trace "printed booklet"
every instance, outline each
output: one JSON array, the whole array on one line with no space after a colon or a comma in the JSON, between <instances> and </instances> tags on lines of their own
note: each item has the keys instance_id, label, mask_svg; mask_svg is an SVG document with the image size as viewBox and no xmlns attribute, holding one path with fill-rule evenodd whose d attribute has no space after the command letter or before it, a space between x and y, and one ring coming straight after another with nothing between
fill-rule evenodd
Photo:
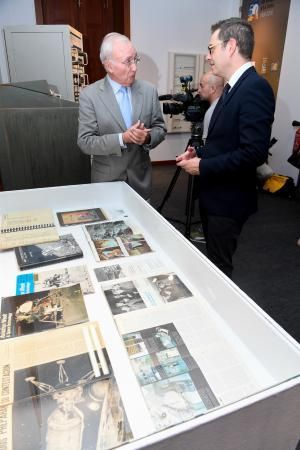
<instances>
[{"instance_id":1,"label":"printed booklet","mask_svg":"<svg viewBox=\"0 0 300 450\"><path fill-rule=\"evenodd\" d=\"M87 321L88 317L82 293L79 284L71 286L43 291L22 295L6 297L2 298L1 302L0 323L0 340L21 336L29 334L67 326Z\"/></svg>"},{"instance_id":2,"label":"printed booklet","mask_svg":"<svg viewBox=\"0 0 300 450\"><path fill-rule=\"evenodd\" d=\"M15 253L20 270L24 270L29 268L40 267L40 266L52 264L71 259L83 257L83 253L80 247L72 235L73 234L61 235L58 241L54 242L47 242L42 244L28 245L16 248Z\"/></svg>"}]
</instances>

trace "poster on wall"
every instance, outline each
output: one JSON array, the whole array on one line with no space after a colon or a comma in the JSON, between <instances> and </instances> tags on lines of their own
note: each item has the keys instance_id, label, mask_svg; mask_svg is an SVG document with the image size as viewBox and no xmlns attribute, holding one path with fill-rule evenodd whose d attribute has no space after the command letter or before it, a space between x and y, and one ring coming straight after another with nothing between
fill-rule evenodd
<instances>
[{"instance_id":1,"label":"poster on wall","mask_svg":"<svg viewBox=\"0 0 300 450\"><path fill-rule=\"evenodd\" d=\"M253 59L257 72L267 79L271 85L276 96L278 88L284 48L287 25L290 6L290 0L243 0L242 7L242 18L248 21L252 25L255 36L255 46L253 54Z\"/></svg>"}]
</instances>

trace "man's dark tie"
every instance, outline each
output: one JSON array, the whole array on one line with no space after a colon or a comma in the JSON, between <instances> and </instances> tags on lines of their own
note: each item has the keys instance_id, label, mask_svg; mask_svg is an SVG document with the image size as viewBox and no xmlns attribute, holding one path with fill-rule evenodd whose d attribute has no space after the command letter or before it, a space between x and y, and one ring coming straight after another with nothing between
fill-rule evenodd
<instances>
[{"instance_id":1,"label":"man's dark tie","mask_svg":"<svg viewBox=\"0 0 300 450\"><path fill-rule=\"evenodd\" d=\"M226 83L223 89L222 96L222 102L224 102L225 98L229 91L231 86L230 85L229 83Z\"/></svg>"},{"instance_id":2,"label":"man's dark tie","mask_svg":"<svg viewBox=\"0 0 300 450\"><path fill-rule=\"evenodd\" d=\"M223 91L215 107L210 120L209 128L210 130L210 126L214 121L214 119L218 112L222 107L226 97L230 89L230 86L227 82L225 86L224 85Z\"/></svg>"}]
</instances>

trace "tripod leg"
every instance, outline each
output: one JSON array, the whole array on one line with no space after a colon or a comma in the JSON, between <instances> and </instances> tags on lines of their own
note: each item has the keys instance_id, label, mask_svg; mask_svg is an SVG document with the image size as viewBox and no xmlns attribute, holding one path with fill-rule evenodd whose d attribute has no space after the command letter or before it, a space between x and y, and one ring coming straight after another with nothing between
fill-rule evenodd
<instances>
[{"instance_id":1,"label":"tripod leg","mask_svg":"<svg viewBox=\"0 0 300 450\"><path fill-rule=\"evenodd\" d=\"M193 195L194 187L194 176L189 175L188 180L188 185L186 201L186 216L185 233L185 237L189 238L190 240L191 224L191 220L194 203Z\"/></svg>"},{"instance_id":2,"label":"tripod leg","mask_svg":"<svg viewBox=\"0 0 300 450\"><path fill-rule=\"evenodd\" d=\"M161 212L163 207L168 199L175 185L181 170L181 168L179 167L177 167L166 193L162 201L162 202L157 209L158 212Z\"/></svg>"}]
</instances>

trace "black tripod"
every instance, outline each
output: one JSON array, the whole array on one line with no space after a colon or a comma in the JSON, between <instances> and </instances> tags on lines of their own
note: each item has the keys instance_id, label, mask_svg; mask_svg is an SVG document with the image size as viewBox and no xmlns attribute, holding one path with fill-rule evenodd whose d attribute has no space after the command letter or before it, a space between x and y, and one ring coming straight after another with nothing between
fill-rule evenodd
<instances>
[{"instance_id":1,"label":"black tripod","mask_svg":"<svg viewBox=\"0 0 300 450\"><path fill-rule=\"evenodd\" d=\"M168 220L185 224L184 236L190 239L192 220L192 216L194 212L195 192L195 177L190 175L188 177L188 182L186 198L185 211L186 220L183 222L177 219L171 218L167 218ZM202 136L203 128L203 122L192 123L191 130L192 130L190 139L189 139L185 149L185 152L190 145L196 149L203 146ZM181 167L177 167L164 197L162 201L157 210L161 213L164 206L171 194L181 171Z\"/></svg>"}]
</instances>

